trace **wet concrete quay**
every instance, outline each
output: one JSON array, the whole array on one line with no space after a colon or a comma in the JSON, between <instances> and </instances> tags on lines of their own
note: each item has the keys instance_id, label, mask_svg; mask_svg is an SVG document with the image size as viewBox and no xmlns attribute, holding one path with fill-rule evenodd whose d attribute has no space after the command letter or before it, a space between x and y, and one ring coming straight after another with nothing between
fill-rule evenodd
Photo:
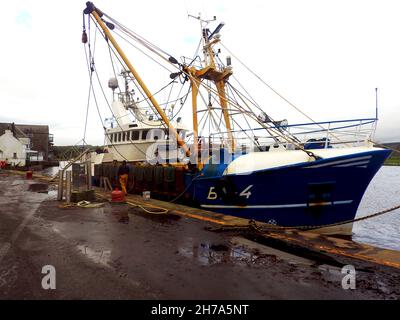
<instances>
[{"instance_id":1,"label":"wet concrete quay","mask_svg":"<svg viewBox=\"0 0 400 320\"><path fill-rule=\"evenodd\" d=\"M86 208L64 206L56 200L56 187L37 180L27 180L22 176L0 173L0 299L400 299L400 269L347 259L344 263L354 263L356 270L356 290L343 290L341 265L268 247L255 241L238 231L214 232L208 230L216 227L213 223L180 215L171 210L166 214L147 213L140 209L125 204L113 205L104 201L101 208ZM44 276L41 272L44 265L53 265L56 271L56 290L43 290L41 283Z\"/></svg>"}]
</instances>

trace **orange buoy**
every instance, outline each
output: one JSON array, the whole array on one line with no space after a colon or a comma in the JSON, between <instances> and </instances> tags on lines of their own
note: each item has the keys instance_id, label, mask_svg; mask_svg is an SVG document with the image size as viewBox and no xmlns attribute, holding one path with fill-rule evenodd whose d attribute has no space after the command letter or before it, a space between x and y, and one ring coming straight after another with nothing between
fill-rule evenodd
<instances>
[{"instance_id":1,"label":"orange buoy","mask_svg":"<svg viewBox=\"0 0 400 320\"><path fill-rule=\"evenodd\" d=\"M33 175L33 172L31 171L26 171L26 179L32 179Z\"/></svg>"},{"instance_id":2,"label":"orange buoy","mask_svg":"<svg viewBox=\"0 0 400 320\"><path fill-rule=\"evenodd\" d=\"M124 193L116 188L115 189L111 194L111 202L125 202L125 197Z\"/></svg>"}]
</instances>

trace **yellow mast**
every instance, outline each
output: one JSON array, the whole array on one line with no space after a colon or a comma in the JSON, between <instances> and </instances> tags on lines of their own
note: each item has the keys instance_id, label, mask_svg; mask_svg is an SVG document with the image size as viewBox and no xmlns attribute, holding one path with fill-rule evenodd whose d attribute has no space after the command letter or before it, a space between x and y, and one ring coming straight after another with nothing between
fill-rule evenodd
<instances>
[{"instance_id":1,"label":"yellow mast","mask_svg":"<svg viewBox=\"0 0 400 320\"><path fill-rule=\"evenodd\" d=\"M161 117L164 122L175 137L179 146L181 146L185 152L186 156L190 156L190 151L185 142L183 141L174 127L170 122L168 118L145 84L126 56L112 35L108 28L99 15L98 12L102 13L91 3L87 3L89 9L93 9L89 12L93 16L101 28L104 32L106 36L110 41L128 68L131 72L138 83L143 90L150 101Z\"/></svg>"},{"instance_id":2,"label":"yellow mast","mask_svg":"<svg viewBox=\"0 0 400 320\"><path fill-rule=\"evenodd\" d=\"M193 141L194 141L192 150L194 155L197 160L197 165L199 170L201 170L203 166L202 162L201 161L201 155L199 158L198 141L198 130L197 107L197 98L199 91L200 84L200 80L195 76L196 70L193 68L191 68L187 70L191 82L192 98L192 103L193 125Z\"/></svg>"},{"instance_id":3,"label":"yellow mast","mask_svg":"<svg viewBox=\"0 0 400 320\"><path fill-rule=\"evenodd\" d=\"M205 43L204 45L204 49L209 59L205 59L207 65L203 68L198 70L193 67L184 66L183 71L188 75L191 82L192 92L192 101L193 119L194 137L195 145L193 149L197 153L198 126L197 119L197 99L199 87L202 79L210 80L215 83L219 97L221 107L228 136L228 145L231 151L235 152L235 143L232 131L231 121L228 110L228 100L226 96L225 83L232 73L231 68L225 68L221 70L217 69L214 58L214 54L212 48L213 45L219 42L218 37L210 41L207 34L203 29L203 35ZM198 163L198 167L203 167L199 158Z\"/></svg>"},{"instance_id":4,"label":"yellow mast","mask_svg":"<svg viewBox=\"0 0 400 320\"><path fill-rule=\"evenodd\" d=\"M235 150L235 142L233 137L230 119L228 111L228 105L226 96L225 85L225 81L227 77L222 78L219 76L214 79L214 80L220 100L220 104L222 109L224 119L228 135L228 142L230 145L231 151L234 152ZM216 71L216 67L212 47L215 43L219 42L219 39L214 39L211 43L208 38L205 34L206 47L210 62L209 66Z\"/></svg>"}]
</instances>

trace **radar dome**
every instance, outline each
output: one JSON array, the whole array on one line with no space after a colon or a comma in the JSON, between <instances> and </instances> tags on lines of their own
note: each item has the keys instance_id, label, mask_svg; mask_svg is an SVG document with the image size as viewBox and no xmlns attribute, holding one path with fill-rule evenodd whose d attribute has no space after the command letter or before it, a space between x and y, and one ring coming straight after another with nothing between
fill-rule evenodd
<instances>
[{"instance_id":1,"label":"radar dome","mask_svg":"<svg viewBox=\"0 0 400 320\"><path fill-rule=\"evenodd\" d=\"M117 78L113 77L114 78L110 78L108 82L108 84L109 88L110 88L114 91L117 87L118 89L118 82Z\"/></svg>"}]
</instances>

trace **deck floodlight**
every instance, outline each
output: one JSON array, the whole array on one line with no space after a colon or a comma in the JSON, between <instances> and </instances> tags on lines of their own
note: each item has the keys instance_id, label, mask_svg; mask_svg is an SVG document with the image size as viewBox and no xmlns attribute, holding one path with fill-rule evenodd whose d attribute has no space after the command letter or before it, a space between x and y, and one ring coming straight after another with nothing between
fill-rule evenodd
<instances>
[{"instance_id":1,"label":"deck floodlight","mask_svg":"<svg viewBox=\"0 0 400 320\"><path fill-rule=\"evenodd\" d=\"M115 26L114 24L107 21L105 21L105 22L107 26L110 30L114 30Z\"/></svg>"},{"instance_id":2,"label":"deck floodlight","mask_svg":"<svg viewBox=\"0 0 400 320\"><path fill-rule=\"evenodd\" d=\"M172 73L170 74L170 78L173 79L177 78L182 72L175 72L177 73Z\"/></svg>"},{"instance_id":3,"label":"deck floodlight","mask_svg":"<svg viewBox=\"0 0 400 320\"><path fill-rule=\"evenodd\" d=\"M179 64L179 63L174 57L170 56L168 59L170 63L171 62L173 64Z\"/></svg>"},{"instance_id":4,"label":"deck floodlight","mask_svg":"<svg viewBox=\"0 0 400 320\"><path fill-rule=\"evenodd\" d=\"M219 32L225 24L224 22L221 22L211 34L209 35L208 40L212 40L210 39L215 35L219 33Z\"/></svg>"}]
</instances>

